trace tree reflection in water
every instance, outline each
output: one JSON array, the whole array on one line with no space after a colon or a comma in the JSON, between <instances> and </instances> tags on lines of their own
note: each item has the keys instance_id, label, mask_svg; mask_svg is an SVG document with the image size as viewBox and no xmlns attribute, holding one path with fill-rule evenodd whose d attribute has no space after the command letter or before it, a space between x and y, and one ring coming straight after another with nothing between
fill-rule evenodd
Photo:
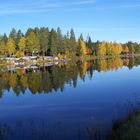
<instances>
[{"instance_id":1,"label":"tree reflection in water","mask_svg":"<svg viewBox=\"0 0 140 140\"><path fill-rule=\"evenodd\" d=\"M99 72L104 71L116 70L123 67L123 66L127 66L130 69L140 64L140 59L138 58L123 59L117 58L113 58L115 59L108 59L104 60L104 59L92 61L79 62L75 63L57 64L59 65L48 67L40 67L38 66L36 70L30 69L23 69L11 71L6 70L0 72L0 96L2 96L4 90L10 91L11 88L17 96L20 94L24 94L27 89L29 89L30 90L32 94L45 93L51 93L54 91L59 91L57 90L63 91L64 89L65 84L70 84L76 87L77 83L77 79L79 76L81 80L85 80L85 76L87 73L91 79L95 70Z\"/></svg>"}]
</instances>

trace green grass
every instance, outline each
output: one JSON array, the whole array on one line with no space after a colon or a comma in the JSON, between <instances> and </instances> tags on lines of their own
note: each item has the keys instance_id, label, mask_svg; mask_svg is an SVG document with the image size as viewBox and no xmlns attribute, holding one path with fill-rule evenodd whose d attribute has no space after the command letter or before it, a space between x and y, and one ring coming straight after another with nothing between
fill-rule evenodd
<instances>
[{"instance_id":1,"label":"green grass","mask_svg":"<svg viewBox=\"0 0 140 140\"><path fill-rule=\"evenodd\" d=\"M107 140L140 140L140 110L135 111L134 113L132 113L126 118L120 121L116 122L113 126L112 130L112 134L109 136L108 136Z\"/></svg>"}]
</instances>

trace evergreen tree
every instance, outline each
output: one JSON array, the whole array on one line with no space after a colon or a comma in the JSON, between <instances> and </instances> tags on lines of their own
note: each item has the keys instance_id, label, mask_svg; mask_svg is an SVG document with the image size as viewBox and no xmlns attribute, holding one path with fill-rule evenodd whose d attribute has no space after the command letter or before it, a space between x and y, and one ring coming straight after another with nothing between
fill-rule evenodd
<instances>
[{"instance_id":1,"label":"evergreen tree","mask_svg":"<svg viewBox=\"0 0 140 140\"><path fill-rule=\"evenodd\" d=\"M17 32L15 28L13 28L9 35L9 38L12 38L15 42L17 38Z\"/></svg>"},{"instance_id":2,"label":"evergreen tree","mask_svg":"<svg viewBox=\"0 0 140 140\"><path fill-rule=\"evenodd\" d=\"M70 50L72 55L75 55L76 49L76 40L75 36L74 31L75 30L71 29L70 34Z\"/></svg>"},{"instance_id":3,"label":"evergreen tree","mask_svg":"<svg viewBox=\"0 0 140 140\"><path fill-rule=\"evenodd\" d=\"M64 53L63 39L62 33L60 28L57 28L57 32L58 42L57 46L58 48L58 53Z\"/></svg>"},{"instance_id":4,"label":"evergreen tree","mask_svg":"<svg viewBox=\"0 0 140 140\"><path fill-rule=\"evenodd\" d=\"M122 54L129 54L133 55L135 53L140 53L140 44L139 44L135 42L130 42L122 44L122 43L111 42L107 42L103 41L101 42L97 41L96 43L92 42L91 38L88 34L88 37L86 43L85 42L83 38L83 35L81 34L79 39L77 40L76 41L74 30L72 29L65 35L63 35L60 28L57 28L57 30L52 29L50 32L48 28L42 27L44 28L29 28L25 34L25 36L21 31L21 30L16 31L16 29L12 29L8 38L6 34L0 36L0 53L1 55L10 56L14 54L18 54L19 57L21 53L23 57L24 52L28 52L31 53L38 52L41 56L41 54L44 55L49 54L53 56L60 56L60 58L64 55L67 57L71 57L85 55L91 55L91 54L98 57L107 55L110 56L118 56Z\"/></svg>"},{"instance_id":5,"label":"evergreen tree","mask_svg":"<svg viewBox=\"0 0 140 140\"><path fill-rule=\"evenodd\" d=\"M134 48L134 44L132 42L128 42L127 44L129 51L130 54L134 54L135 52Z\"/></svg>"},{"instance_id":6,"label":"evergreen tree","mask_svg":"<svg viewBox=\"0 0 140 140\"><path fill-rule=\"evenodd\" d=\"M82 35L81 33L80 38L83 42L84 41L83 37L83 33Z\"/></svg>"},{"instance_id":7,"label":"evergreen tree","mask_svg":"<svg viewBox=\"0 0 140 140\"><path fill-rule=\"evenodd\" d=\"M88 48L91 49L92 47L92 41L90 36L88 35L87 39L87 43L86 43Z\"/></svg>"},{"instance_id":8,"label":"evergreen tree","mask_svg":"<svg viewBox=\"0 0 140 140\"><path fill-rule=\"evenodd\" d=\"M41 52L42 50L43 55L46 55L47 51L49 48L49 29L47 28L41 28L39 32L38 39L39 39L40 47Z\"/></svg>"},{"instance_id":9,"label":"evergreen tree","mask_svg":"<svg viewBox=\"0 0 140 140\"><path fill-rule=\"evenodd\" d=\"M17 51L18 49L19 51L19 46L18 46L20 39L25 35L20 31L22 30L18 30L17 35L17 37L15 41Z\"/></svg>"},{"instance_id":10,"label":"evergreen tree","mask_svg":"<svg viewBox=\"0 0 140 140\"><path fill-rule=\"evenodd\" d=\"M51 55L56 56L58 53L57 49L58 45L57 47L58 43L58 39L56 31L53 29L52 29L50 33L50 37L49 42L50 53Z\"/></svg>"},{"instance_id":11,"label":"evergreen tree","mask_svg":"<svg viewBox=\"0 0 140 140\"><path fill-rule=\"evenodd\" d=\"M6 34L3 35L3 40L5 43L6 44L8 40L8 38Z\"/></svg>"}]
</instances>

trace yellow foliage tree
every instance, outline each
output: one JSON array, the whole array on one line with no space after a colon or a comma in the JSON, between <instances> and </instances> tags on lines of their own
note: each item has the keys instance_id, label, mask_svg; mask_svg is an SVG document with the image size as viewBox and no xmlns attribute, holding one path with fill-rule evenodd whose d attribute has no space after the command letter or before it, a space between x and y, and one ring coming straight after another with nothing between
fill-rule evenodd
<instances>
[{"instance_id":1,"label":"yellow foliage tree","mask_svg":"<svg viewBox=\"0 0 140 140\"><path fill-rule=\"evenodd\" d=\"M7 49L8 53L10 56L14 54L15 52L15 46L16 48L15 44L15 40L14 42L13 38L10 37L8 40L7 45Z\"/></svg>"},{"instance_id":2,"label":"yellow foliage tree","mask_svg":"<svg viewBox=\"0 0 140 140\"><path fill-rule=\"evenodd\" d=\"M124 53L122 54L128 54L129 52L128 46L126 45L124 45L123 48L122 52Z\"/></svg>"},{"instance_id":3,"label":"yellow foliage tree","mask_svg":"<svg viewBox=\"0 0 140 140\"><path fill-rule=\"evenodd\" d=\"M15 55L17 56L15 57L24 57L25 56L23 51L17 51Z\"/></svg>"},{"instance_id":4,"label":"yellow foliage tree","mask_svg":"<svg viewBox=\"0 0 140 140\"><path fill-rule=\"evenodd\" d=\"M96 50L98 50L97 54L100 56L102 56L106 55L106 43L104 42L100 42L98 45L98 49Z\"/></svg>"},{"instance_id":5,"label":"yellow foliage tree","mask_svg":"<svg viewBox=\"0 0 140 140\"><path fill-rule=\"evenodd\" d=\"M85 55L90 55L91 54L91 50L88 48L87 47L85 42L80 39L81 49L82 54Z\"/></svg>"}]
</instances>

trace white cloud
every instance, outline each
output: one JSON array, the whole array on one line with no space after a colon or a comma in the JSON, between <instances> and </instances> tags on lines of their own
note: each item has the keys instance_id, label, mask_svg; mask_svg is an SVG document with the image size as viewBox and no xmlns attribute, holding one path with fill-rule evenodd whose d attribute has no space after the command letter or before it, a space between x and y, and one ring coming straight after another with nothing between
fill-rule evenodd
<instances>
[{"instance_id":1,"label":"white cloud","mask_svg":"<svg viewBox=\"0 0 140 140\"><path fill-rule=\"evenodd\" d=\"M104 9L129 9L132 8L130 9L135 8L140 8L140 4L121 4L119 5L105 6L97 7L95 8Z\"/></svg>"},{"instance_id":2,"label":"white cloud","mask_svg":"<svg viewBox=\"0 0 140 140\"><path fill-rule=\"evenodd\" d=\"M46 12L53 11L53 9L43 9L45 10L41 9L39 10L8 10L2 11L1 10L0 15L11 14L16 14L29 13L33 13Z\"/></svg>"},{"instance_id":3,"label":"white cloud","mask_svg":"<svg viewBox=\"0 0 140 140\"><path fill-rule=\"evenodd\" d=\"M83 0L85 1L80 1L72 3L72 5L79 5L92 4L96 2L93 0Z\"/></svg>"},{"instance_id":4,"label":"white cloud","mask_svg":"<svg viewBox=\"0 0 140 140\"><path fill-rule=\"evenodd\" d=\"M0 15L9 14L33 13L41 12L58 11L62 11L69 12L76 11L91 10L95 9L99 10L110 9L129 9L140 8L140 4L139 1L135 2L130 2L127 4L123 2L119 4L117 3L111 3L111 5L107 4L109 3L102 4L104 3L100 0L78 0L64 1L66 2L59 0L38 0L40 1L34 0L16 1L14 2L10 1L12 2L3 3L0 2ZM93 5L92 7L90 6Z\"/></svg>"},{"instance_id":5,"label":"white cloud","mask_svg":"<svg viewBox=\"0 0 140 140\"><path fill-rule=\"evenodd\" d=\"M50 1L45 0L41 0L39 1L31 1L33 2L29 1L25 2L7 3L1 3L0 6L0 12L1 16L3 14L15 14L28 13L45 12L59 10L69 11L73 11L77 9L75 8L79 9L77 11L81 10L80 9L79 6L92 4L96 1L92 0L87 0L70 2Z\"/></svg>"}]
</instances>

